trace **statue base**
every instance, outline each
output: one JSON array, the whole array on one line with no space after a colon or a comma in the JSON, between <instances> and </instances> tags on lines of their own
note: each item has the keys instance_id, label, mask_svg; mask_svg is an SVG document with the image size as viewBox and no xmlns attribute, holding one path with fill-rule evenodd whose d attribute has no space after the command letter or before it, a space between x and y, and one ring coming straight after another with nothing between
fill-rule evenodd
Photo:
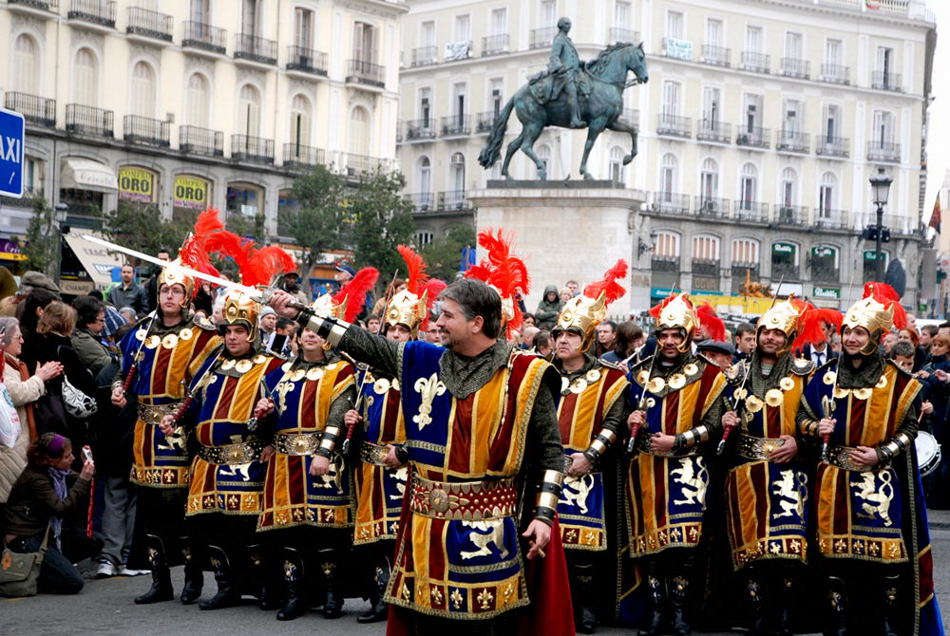
<instances>
[{"instance_id":1,"label":"statue base","mask_svg":"<svg viewBox=\"0 0 950 636\"><path fill-rule=\"evenodd\" d=\"M611 181L579 181L489 181L486 189L472 192L467 196L476 209L476 228L478 232L501 228L514 235L514 252L525 261L531 280L531 290L525 301L528 312L535 312L547 284L563 288L568 280L576 280L581 288L602 278L604 272L622 258L631 266L630 274L622 284L629 292L609 307L608 316L624 320L634 307L642 309L644 293L649 301L649 274L634 269L638 259L637 227L640 208L645 199L644 191L625 188ZM479 261L485 252L479 249Z\"/></svg>"}]
</instances>

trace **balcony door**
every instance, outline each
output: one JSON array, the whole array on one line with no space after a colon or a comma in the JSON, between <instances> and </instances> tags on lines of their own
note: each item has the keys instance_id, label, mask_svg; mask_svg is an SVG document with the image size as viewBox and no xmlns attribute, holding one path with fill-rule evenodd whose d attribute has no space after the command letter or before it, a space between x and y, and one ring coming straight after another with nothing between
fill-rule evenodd
<instances>
[{"instance_id":1,"label":"balcony door","mask_svg":"<svg viewBox=\"0 0 950 636\"><path fill-rule=\"evenodd\" d=\"M703 90L703 130L713 131L718 127L721 116L720 110L721 106L721 90L717 87L705 87Z\"/></svg>"}]
</instances>

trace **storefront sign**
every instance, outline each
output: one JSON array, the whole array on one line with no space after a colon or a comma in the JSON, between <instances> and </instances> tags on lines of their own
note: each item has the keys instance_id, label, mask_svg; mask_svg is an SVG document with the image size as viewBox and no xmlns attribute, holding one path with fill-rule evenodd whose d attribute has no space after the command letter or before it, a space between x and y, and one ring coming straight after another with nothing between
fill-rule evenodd
<instances>
[{"instance_id":1,"label":"storefront sign","mask_svg":"<svg viewBox=\"0 0 950 636\"><path fill-rule=\"evenodd\" d=\"M841 292L840 288L826 287L814 286L812 295L816 298L839 299L841 298Z\"/></svg>"},{"instance_id":2,"label":"storefront sign","mask_svg":"<svg viewBox=\"0 0 950 636\"><path fill-rule=\"evenodd\" d=\"M118 174L118 195L119 199L148 203L155 202L155 174L150 171L140 168L127 166L119 169Z\"/></svg>"},{"instance_id":3,"label":"storefront sign","mask_svg":"<svg viewBox=\"0 0 950 636\"><path fill-rule=\"evenodd\" d=\"M208 180L198 177L186 175L175 176L173 194L173 207L180 208L205 209L208 205L209 201L210 183Z\"/></svg>"}]
</instances>

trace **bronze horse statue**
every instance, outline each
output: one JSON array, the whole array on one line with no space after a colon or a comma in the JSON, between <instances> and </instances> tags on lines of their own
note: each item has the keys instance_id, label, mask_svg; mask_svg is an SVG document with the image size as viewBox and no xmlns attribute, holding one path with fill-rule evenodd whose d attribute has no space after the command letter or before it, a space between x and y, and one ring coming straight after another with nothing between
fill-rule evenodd
<instances>
[{"instance_id":1,"label":"bronze horse statue","mask_svg":"<svg viewBox=\"0 0 950 636\"><path fill-rule=\"evenodd\" d=\"M642 44L616 43L603 50L595 60L586 63L584 71L588 76L591 91L585 96L578 94L582 119L586 123L588 131L580 171L585 179L593 178L587 170L588 156L598 136L606 129L630 134L632 142L631 152L622 159L625 166L637 155L637 132L633 126L619 120L623 105L622 94L627 85L627 72L632 71L636 78L633 83L645 83L649 79ZM511 111L515 110L523 127L521 132L508 146L501 173L506 178L510 178L508 167L514 153L520 149L537 165L539 180L547 180L545 165L534 152L533 146L546 126L570 127L570 115L564 90L555 99L545 102L543 94L559 93L542 84L556 80L550 75L542 73L517 91L504 107L494 123L486 144L479 156L479 164L488 169L498 161Z\"/></svg>"}]
</instances>

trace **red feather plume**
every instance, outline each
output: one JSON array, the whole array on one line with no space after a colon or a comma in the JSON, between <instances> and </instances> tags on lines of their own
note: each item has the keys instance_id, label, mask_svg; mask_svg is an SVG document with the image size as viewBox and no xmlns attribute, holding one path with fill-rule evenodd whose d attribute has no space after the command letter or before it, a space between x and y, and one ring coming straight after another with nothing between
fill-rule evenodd
<instances>
[{"instance_id":1,"label":"red feather plume","mask_svg":"<svg viewBox=\"0 0 950 636\"><path fill-rule=\"evenodd\" d=\"M442 291L447 287L447 283L439 279L431 278L425 283L420 293L427 293L427 309L425 318L420 325L420 329L423 331L427 330L431 310Z\"/></svg>"},{"instance_id":2,"label":"red feather plume","mask_svg":"<svg viewBox=\"0 0 950 636\"><path fill-rule=\"evenodd\" d=\"M424 285L428 279L426 272L426 264L421 256L408 246L398 245L397 250L406 263L407 269L406 285L409 292L416 295L420 295Z\"/></svg>"},{"instance_id":3,"label":"red feather plume","mask_svg":"<svg viewBox=\"0 0 950 636\"><path fill-rule=\"evenodd\" d=\"M806 344L816 344L825 341L827 337L824 326L829 323L834 326L836 331L840 327L843 317L841 313L836 310L827 308L819 308L809 303L795 299L793 303L800 309L800 316L797 323L797 334L791 346L793 351L801 351Z\"/></svg>"},{"instance_id":4,"label":"red feather plume","mask_svg":"<svg viewBox=\"0 0 950 636\"><path fill-rule=\"evenodd\" d=\"M522 325L522 315L516 299L517 294L527 295L530 282L526 265L521 259L511 254L511 237L505 237L500 228L495 236L491 229L478 234L478 242L487 252L487 256L477 265L470 267L465 276L467 278L480 280L496 288L503 299L511 299L514 315L506 322L506 330L509 336Z\"/></svg>"},{"instance_id":5,"label":"red feather plume","mask_svg":"<svg viewBox=\"0 0 950 636\"><path fill-rule=\"evenodd\" d=\"M233 259L238 267L242 284L248 286L269 285L275 276L295 270L296 265L291 255L277 246L256 247L253 240L241 237L229 231L221 230L211 234L205 242L205 246L208 252L227 256Z\"/></svg>"},{"instance_id":6,"label":"red feather plume","mask_svg":"<svg viewBox=\"0 0 950 636\"><path fill-rule=\"evenodd\" d=\"M211 262L207 247L208 242L214 234L224 229L224 225L220 219L218 211L212 208L208 208L199 214L193 229L193 233L186 237L179 252L178 258L183 265L200 272L216 276L221 275ZM195 296L200 287L196 285L194 289Z\"/></svg>"},{"instance_id":7,"label":"red feather plume","mask_svg":"<svg viewBox=\"0 0 950 636\"><path fill-rule=\"evenodd\" d=\"M671 293L668 297L664 299L659 303L649 309L649 313L654 319L658 320L663 310L666 306L676 298L680 294Z\"/></svg>"},{"instance_id":8,"label":"red feather plume","mask_svg":"<svg viewBox=\"0 0 950 636\"><path fill-rule=\"evenodd\" d=\"M377 269L370 267L366 267L359 270L352 279L333 296L333 300L337 305L347 301L346 313L344 317L345 321L352 323L363 310L366 302L366 295L373 287L378 279L379 273Z\"/></svg>"},{"instance_id":9,"label":"red feather plume","mask_svg":"<svg viewBox=\"0 0 950 636\"><path fill-rule=\"evenodd\" d=\"M885 283L871 281L865 284L863 298L871 297L875 300L893 311L893 324L895 328L899 330L905 328L907 324L906 310L902 306L900 302L900 296L893 287Z\"/></svg>"},{"instance_id":10,"label":"red feather plume","mask_svg":"<svg viewBox=\"0 0 950 636\"><path fill-rule=\"evenodd\" d=\"M716 341L726 341L726 334L725 323L717 314L715 310L709 305L704 303L695 308L696 314L706 336Z\"/></svg>"},{"instance_id":11,"label":"red feather plume","mask_svg":"<svg viewBox=\"0 0 950 636\"><path fill-rule=\"evenodd\" d=\"M588 285L584 290L584 295L590 298L597 299L603 291L605 295L605 305L608 305L620 298L626 293L625 288L615 281L625 279L628 271L628 265L623 259L619 259L615 265L606 272L604 278L600 281Z\"/></svg>"}]
</instances>

